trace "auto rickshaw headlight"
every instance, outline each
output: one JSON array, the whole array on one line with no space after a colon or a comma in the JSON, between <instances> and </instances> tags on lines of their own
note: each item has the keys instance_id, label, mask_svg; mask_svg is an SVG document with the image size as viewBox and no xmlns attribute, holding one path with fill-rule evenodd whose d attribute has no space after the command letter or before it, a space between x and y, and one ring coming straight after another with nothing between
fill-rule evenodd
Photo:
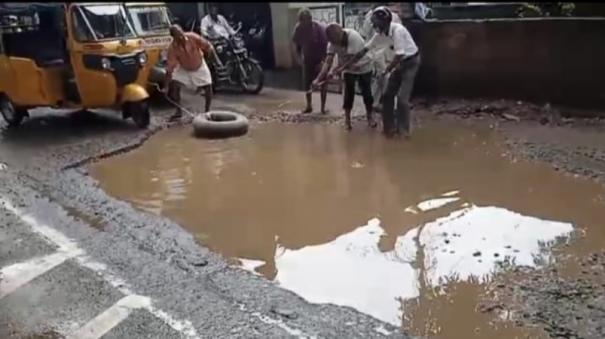
<instances>
[{"instance_id":1,"label":"auto rickshaw headlight","mask_svg":"<svg viewBox=\"0 0 605 339\"><path fill-rule=\"evenodd\" d=\"M147 63L148 59L147 54L145 52L138 54L138 61L141 66L145 65Z\"/></svg>"},{"instance_id":2,"label":"auto rickshaw headlight","mask_svg":"<svg viewBox=\"0 0 605 339\"><path fill-rule=\"evenodd\" d=\"M110 70L111 68L111 61L107 58L102 58L101 61L101 65L104 70Z\"/></svg>"}]
</instances>

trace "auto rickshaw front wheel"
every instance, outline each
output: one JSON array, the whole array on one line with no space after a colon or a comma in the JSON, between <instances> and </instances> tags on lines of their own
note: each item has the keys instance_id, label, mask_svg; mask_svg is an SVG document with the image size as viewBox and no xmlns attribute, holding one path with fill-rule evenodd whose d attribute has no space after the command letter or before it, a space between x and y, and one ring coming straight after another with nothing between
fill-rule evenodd
<instances>
[{"instance_id":1,"label":"auto rickshaw front wheel","mask_svg":"<svg viewBox=\"0 0 605 339\"><path fill-rule=\"evenodd\" d=\"M28 112L26 109L22 108L15 107L11 100L3 93L0 97L0 112L7 123L9 127L15 127L21 124L21 123L26 116L28 116Z\"/></svg>"},{"instance_id":2,"label":"auto rickshaw front wheel","mask_svg":"<svg viewBox=\"0 0 605 339\"><path fill-rule=\"evenodd\" d=\"M149 101L146 99L140 101L134 102L130 102L124 103L123 108L123 116L127 118L129 117L132 118L136 125L140 128L147 128L150 123L150 114Z\"/></svg>"}]
</instances>

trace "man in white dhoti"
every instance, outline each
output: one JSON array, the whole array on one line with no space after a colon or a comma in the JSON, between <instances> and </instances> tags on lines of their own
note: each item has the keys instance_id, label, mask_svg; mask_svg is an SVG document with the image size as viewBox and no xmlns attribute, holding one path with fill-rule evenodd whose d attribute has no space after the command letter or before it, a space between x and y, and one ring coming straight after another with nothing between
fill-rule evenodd
<instances>
[{"instance_id":1,"label":"man in white dhoti","mask_svg":"<svg viewBox=\"0 0 605 339\"><path fill-rule=\"evenodd\" d=\"M182 28L176 24L170 27L170 34L174 38L168 50L168 59L167 63L165 84L164 88L169 90L171 99L180 104L180 90L182 86L197 90L198 94L204 89L205 97L205 111L209 112L212 98L212 80L211 73L204 58L204 54L206 53L214 57L214 50L210 43L194 32L183 32ZM178 119L183 115L180 106L170 119Z\"/></svg>"}]
</instances>

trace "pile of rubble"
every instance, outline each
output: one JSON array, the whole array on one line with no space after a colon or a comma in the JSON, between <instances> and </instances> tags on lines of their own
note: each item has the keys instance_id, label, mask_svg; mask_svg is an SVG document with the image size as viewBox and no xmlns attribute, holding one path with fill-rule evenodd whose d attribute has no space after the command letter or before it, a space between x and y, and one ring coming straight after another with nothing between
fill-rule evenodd
<instances>
[{"instance_id":1,"label":"pile of rubble","mask_svg":"<svg viewBox=\"0 0 605 339\"><path fill-rule=\"evenodd\" d=\"M541 106L536 104L520 101L502 99L498 100L480 99L444 99L434 100L420 99L415 101L416 108L423 108L436 115L449 114L455 115L462 118L467 118L487 116L494 118L499 118L506 121L518 122L522 120L537 121L544 125L559 125L573 124L578 118L590 122L597 122L602 121L605 116L604 112L574 110L569 108L560 108L547 103Z\"/></svg>"}]
</instances>

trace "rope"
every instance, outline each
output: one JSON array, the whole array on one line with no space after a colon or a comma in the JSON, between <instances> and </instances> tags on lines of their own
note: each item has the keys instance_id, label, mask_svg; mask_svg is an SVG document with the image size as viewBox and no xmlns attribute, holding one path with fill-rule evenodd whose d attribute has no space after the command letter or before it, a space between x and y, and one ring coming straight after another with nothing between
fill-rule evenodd
<instances>
[{"instance_id":1,"label":"rope","mask_svg":"<svg viewBox=\"0 0 605 339\"><path fill-rule=\"evenodd\" d=\"M172 104L192 117L193 118L197 115L193 113L183 106L176 102L171 99L167 94L163 92L159 85L154 83L148 83L153 86L161 93L162 93L165 99ZM209 113L206 113L208 118L210 118L210 117Z\"/></svg>"}]
</instances>

